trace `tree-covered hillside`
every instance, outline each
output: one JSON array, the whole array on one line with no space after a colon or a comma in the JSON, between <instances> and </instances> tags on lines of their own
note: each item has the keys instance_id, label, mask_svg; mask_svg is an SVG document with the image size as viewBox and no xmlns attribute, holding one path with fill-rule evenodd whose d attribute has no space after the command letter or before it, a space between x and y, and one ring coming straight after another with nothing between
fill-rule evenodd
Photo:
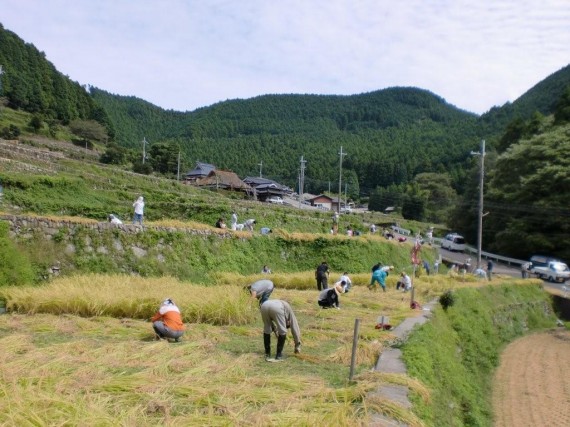
<instances>
[{"instance_id":1,"label":"tree-covered hillside","mask_svg":"<svg viewBox=\"0 0 570 427\"><path fill-rule=\"evenodd\" d=\"M554 113L557 102L566 89L570 84L570 65L567 66L552 74L534 86L512 103L507 103L500 107L495 107L480 117L480 126L488 134L496 134L497 130L501 133L509 123L516 119L527 120L536 112L544 115L548 115Z\"/></svg>"},{"instance_id":2,"label":"tree-covered hillside","mask_svg":"<svg viewBox=\"0 0 570 427\"><path fill-rule=\"evenodd\" d=\"M213 163L218 167L235 171L239 176L256 175L262 162L264 175L296 186L301 155L307 161L306 182L308 191L321 192L338 181L340 146L347 155L343 160L343 172L351 194L356 189L366 194L376 187L408 182L418 173L451 170L458 176L463 162L479 137L476 132L477 117L453 107L432 93L414 88L393 88L355 96L269 95L246 100L227 101L188 113L165 111L133 97L118 97L97 89L91 91L95 101L107 111L117 131L117 140L122 145L129 147L154 134L154 142L165 141L180 147L191 165L197 160Z\"/></svg>"},{"instance_id":3,"label":"tree-covered hillside","mask_svg":"<svg viewBox=\"0 0 570 427\"><path fill-rule=\"evenodd\" d=\"M98 107L83 87L62 74L47 60L44 53L39 51L34 45L26 43L14 33L4 29L0 23L0 64L4 73L0 76L0 95L6 98L9 107L37 114L43 121L67 124L76 119L92 119L108 126L106 114L102 109Z\"/></svg>"}]
</instances>

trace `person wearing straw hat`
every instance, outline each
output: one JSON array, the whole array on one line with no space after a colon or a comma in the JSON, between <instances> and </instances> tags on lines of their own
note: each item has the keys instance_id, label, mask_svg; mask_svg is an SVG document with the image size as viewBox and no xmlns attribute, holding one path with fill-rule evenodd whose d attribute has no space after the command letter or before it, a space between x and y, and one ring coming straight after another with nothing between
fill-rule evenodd
<instances>
[{"instance_id":1,"label":"person wearing straw hat","mask_svg":"<svg viewBox=\"0 0 570 427\"><path fill-rule=\"evenodd\" d=\"M269 300L260 306L261 315L264 325L263 330L265 357L267 361L279 361L283 359L283 350L286 339L287 329L291 329L295 345L294 350L295 353L300 353L301 343L301 336L300 329L293 311L288 302L281 300ZM271 359L271 333L274 331L277 337L277 346L275 359Z\"/></svg>"},{"instance_id":2,"label":"person wearing straw hat","mask_svg":"<svg viewBox=\"0 0 570 427\"><path fill-rule=\"evenodd\" d=\"M340 309L339 302L339 295L344 292L344 287L347 283L343 280L334 284L332 288L322 290L319 295L318 301L318 305L324 309L333 308Z\"/></svg>"},{"instance_id":3,"label":"person wearing straw hat","mask_svg":"<svg viewBox=\"0 0 570 427\"><path fill-rule=\"evenodd\" d=\"M180 338L184 333L185 327L183 323L180 311L172 299L166 298L162 303L159 309L151 319L156 336L156 340L165 339L171 339L178 343Z\"/></svg>"}]
</instances>

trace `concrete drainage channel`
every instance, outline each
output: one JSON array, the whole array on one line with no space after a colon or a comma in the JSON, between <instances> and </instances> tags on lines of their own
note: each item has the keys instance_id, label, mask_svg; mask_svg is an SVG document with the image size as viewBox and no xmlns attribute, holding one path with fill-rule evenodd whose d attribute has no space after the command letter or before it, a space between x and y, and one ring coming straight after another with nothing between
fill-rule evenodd
<instances>
[{"instance_id":1,"label":"concrete drainage channel","mask_svg":"<svg viewBox=\"0 0 570 427\"><path fill-rule=\"evenodd\" d=\"M401 349L391 347L383 351L380 355L374 368L375 371L386 373L392 373L407 374L406 366L401 358L402 354ZM405 341L410 333L416 325L421 325L428 321L432 313L432 309L437 303L437 299L428 303L422 307L422 313L415 317L406 319L391 331L396 337L398 343ZM408 409L411 408L411 403L408 398L408 389L406 386L394 385L385 385L378 388L372 395L393 401ZM403 427L407 425L380 414L376 414L372 418L370 426L385 427Z\"/></svg>"}]
</instances>

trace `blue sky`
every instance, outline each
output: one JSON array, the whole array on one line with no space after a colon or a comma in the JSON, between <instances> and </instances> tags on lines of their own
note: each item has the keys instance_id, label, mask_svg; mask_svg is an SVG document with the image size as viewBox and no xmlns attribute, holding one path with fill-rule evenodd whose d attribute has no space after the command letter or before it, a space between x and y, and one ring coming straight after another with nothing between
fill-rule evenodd
<instances>
[{"instance_id":1,"label":"blue sky","mask_svg":"<svg viewBox=\"0 0 570 427\"><path fill-rule=\"evenodd\" d=\"M136 96L166 109L188 111L229 99L254 97L259 95L296 93L349 95L398 86L413 86L429 90L462 109L480 114L495 106L514 100L540 81L570 63L570 2L566 0L379 0L232 0L0 0L0 24L43 52L59 71L82 84L89 84L116 94Z\"/></svg>"}]
</instances>

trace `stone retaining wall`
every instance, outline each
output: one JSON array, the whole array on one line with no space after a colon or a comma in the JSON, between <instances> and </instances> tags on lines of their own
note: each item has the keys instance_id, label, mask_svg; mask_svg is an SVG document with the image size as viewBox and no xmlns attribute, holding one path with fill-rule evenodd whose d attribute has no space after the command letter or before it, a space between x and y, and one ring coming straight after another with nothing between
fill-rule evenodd
<instances>
[{"instance_id":1,"label":"stone retaining wall","mask_svg":"<svg viewBox=\"0 0 570 427\"><path fill-rule=\"evenodd\" d=\"M171 227L151 226L144 226L129 224L122 224L118 225L107 222L77 222L70 220L55 220L43 217L13 215L7 214L0 214L0 219L8 222L10 226L10 237L21 239L31 238L33 234L40 233L45 239L50 240L56 235L60 233L62 229L68 229L70 235L74 234L78 229L89 229L101 233L111 230L117 230L129 234L135 234L143 232L146 229L150 229L160 232L182 232L190 235L215 236L222 238L231 238L236 236L232 231L228 230L224 232L217 232L207 229L192 229Z\"/></svg>"}]
</instances>

